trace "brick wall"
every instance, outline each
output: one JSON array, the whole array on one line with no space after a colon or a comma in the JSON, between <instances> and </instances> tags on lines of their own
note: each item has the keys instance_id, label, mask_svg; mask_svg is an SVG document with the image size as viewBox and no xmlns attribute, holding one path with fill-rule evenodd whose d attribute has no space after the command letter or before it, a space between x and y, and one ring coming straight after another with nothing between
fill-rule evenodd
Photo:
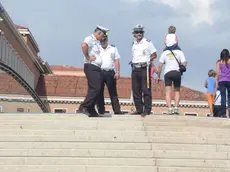
<instances>
[{"instance_id":1,"label":"brick wall","mask_svg":"<svg viewBox=\"0 0 230 172\"><path fill-rule=\"evenodd\" d=\"M25 95L29 95L29 94L26 89L19 84L13 77L5 73L0 73L0 94L10 94L8 93L12 94Z\"/></svg>"}]
</instances>

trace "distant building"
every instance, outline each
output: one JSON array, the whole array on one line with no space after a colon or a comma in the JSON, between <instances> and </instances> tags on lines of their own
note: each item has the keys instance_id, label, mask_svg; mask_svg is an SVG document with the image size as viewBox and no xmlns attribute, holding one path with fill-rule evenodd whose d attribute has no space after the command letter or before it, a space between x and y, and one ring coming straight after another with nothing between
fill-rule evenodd
<instances>
[{"instance_id":1,"label":"distant building","mask_svg":"<svg viewBox=\"0 0 230 172\"><path fill-rule=\"evenodd\" d=\"M87 91L87 81L81 68L77 68L66 66L51 66L53 74L41 76L38 82L38 85L36 89L37 92L43 101L45 101L50 108L52 112L57 113L75 113L78 108L80 103L83 101ZM12 77L2 72L0 75L0 98L1 110L4 112L42 112L24 88L19 85ZM208 115L208 108L205 97L204 93L185 87L182 87L181 100L181 104L180 111L182 115ZM130 77L121 77L117 85L118 89L118 93L122 111L129 113L134 107L132 98L131 81ZM167 109L165 101L165 90L163 82L159 84L154 83L152 87L153 104L152 113L155 114L163 114L167 112ZM106 105L106 111L112 112L109 96L107 89L105 89Z\"/></svg>"}]
</instances>

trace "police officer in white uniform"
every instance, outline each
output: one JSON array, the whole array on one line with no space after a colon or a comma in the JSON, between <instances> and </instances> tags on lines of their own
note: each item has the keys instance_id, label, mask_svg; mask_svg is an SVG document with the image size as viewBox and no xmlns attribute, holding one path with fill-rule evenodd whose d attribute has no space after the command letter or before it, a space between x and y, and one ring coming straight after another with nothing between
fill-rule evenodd
<instances>
[{"instance_id":1,"label":"police officer in white uniform","mask_svg":"<svg viewBox=\"0 0 230 172\"><path fill-rule=\"evenodd\" d=\"M151 65L156 57L157 57L156 51L157 51L152 42L144 37L144 27L141 25L136 25L133 29L133 34L136 40L133 43L132 50L132 54L133 58L131 63L132 69L132 85L134 104L135 102L136 111L131 114L140 114L143 116L149 115L151 113L152 105L151 81L150 74L151 69ZM142 101L144 98L144 102ZM143 94L143 99L142 97Z\"/></svg>"},{"instance_id":2,"label":"police officer in white uniform","mask_svg":"<svg viewBox=\"0 0 230 172\"><path fill-rule=\"evenodd\" d=\"M100 95L97 102L97 107L99 114L103 114L105 113L105 109L104 104L105 106L104 97L104 87L105 83L108 89L114 114L122 114L119 103L116 85L116 80L118 80L120 76L120 55L117 49L114 45L109 45L108 42L108 35L104 35L106 36L101 40L100 54L102 59L102 63L101 70L102 70L101 75L102 79L101 86L101 90Z\"/></svg>"},{"instance_id":3,"label":"police officer in white uniform","mask_svg":"<svg viewBox=\"0 0 230 172\"><path fill-rule=\"evenodd\" d=\"M88 81L88 92L83 103L79 106L78 113L83 113L89 115L90 117L94 117L98 116L98 114L95 109L95 105L98 97L100 93L101 85L101 70L102 60L100 54L100 41L106 34L109 30L101 26L97 26L97 27L92 35L86 37L82 44L82 50L85 57L84 72Z\"/></svg>"}]
</instances>

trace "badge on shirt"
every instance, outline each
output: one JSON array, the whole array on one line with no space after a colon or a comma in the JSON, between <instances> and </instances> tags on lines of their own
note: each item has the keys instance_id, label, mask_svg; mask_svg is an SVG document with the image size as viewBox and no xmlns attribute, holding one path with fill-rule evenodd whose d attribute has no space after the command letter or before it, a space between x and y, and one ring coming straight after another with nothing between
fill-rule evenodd
<instances>
[{"instance_id":1,"label":"badge on shirt","mask_svg":"<svg viewBox=\"0 0 230 172\"><path fill-rule=\"evenodd\" d=\"M115 54L113 53L111 53L110 56L111 59L115 59Z\"/></svg>"},{"instance_id":2,"label":"badge on shirt","mask_svg":"<svg viewBox=\"0 0 230 172\"><path fill-rule=\"evenodd\" d=\"M147 50L143 50L142 54L145 55L147 54Z\"/></svg>"}]
</instances>

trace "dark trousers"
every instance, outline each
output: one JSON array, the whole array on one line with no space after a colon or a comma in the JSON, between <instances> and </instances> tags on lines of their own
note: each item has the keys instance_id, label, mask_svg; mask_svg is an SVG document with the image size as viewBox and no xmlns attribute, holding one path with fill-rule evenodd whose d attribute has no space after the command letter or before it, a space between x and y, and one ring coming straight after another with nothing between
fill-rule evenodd
<instances>
[{"instance_id":1,"label":"dark trousers","mask_svg":"<svg viewBox=\"0 0 230 172\"><path fill-rule=\"evenodd\" d=\"M92 64L85 64L84 67L84 72L88 81L88 92L83 103L81 105L82 107L87 108L89 112L93 109L94 111L95 109L95 105L98 97L100 93L101 85L101 69L98 67Z\"/></svg>"},{"instance_id":2,"label":"dark trousers","mask_svg":"<svg viewBox=\"0 0 230 172\"><path fill-rule=\"evenodd\" d=\"M102 79L101 80L101 87L100 94L97 100L97 104L98 112L102 114L105 112L104 91L104 87L106 83L106 87L107 86L111 101L112 106L114 113L120 113L120 107L118 97L116 85L116 79L114 78L115 72L113 70L109 71L102 70L101 75Z\"/></svg>"},{"instance_id":3,"label":"dark trousers","mask_svg":"<svg viewBox=\"0 0 230 172\"><path fill-rule=\"evenodd\" d=\"M150 71L150 67L148 71L149 73L149 89L147 86L147 68L145 67L143 68L134 68L132 72L132 83L133 97L136 109L137 112L142 113L144 110L144 112L149 114L151 113L152 105L152 99L151 86ZM142 100L144 97L144 103L143 100ZM143 93L143 98L142 96Z\"/></svg>"},{"instance_id":4,"label":"dark trousers","mask_svg":"<svg viewBox=\"0 0 230 172\"><path fill-rule=\"evenodd\" d=\"M214 117L226 117L226 108L224 109L220 106L222 105L214 105Z\"/></svg>"},{"instance_id":5,"label":"dark trousers","mask_svg":"<svg viewBox=\"0 0 230 172\"><path fill-rule=\"evenodd\" d=\"M219 86L221 97L221 108L222 110L220 111L225 112L225 117L226 115L226 91L227 91L228 107L229 110L230 106L230 82L224 81L223 82L219 82Z\"/></svg>"}]
</instances>

